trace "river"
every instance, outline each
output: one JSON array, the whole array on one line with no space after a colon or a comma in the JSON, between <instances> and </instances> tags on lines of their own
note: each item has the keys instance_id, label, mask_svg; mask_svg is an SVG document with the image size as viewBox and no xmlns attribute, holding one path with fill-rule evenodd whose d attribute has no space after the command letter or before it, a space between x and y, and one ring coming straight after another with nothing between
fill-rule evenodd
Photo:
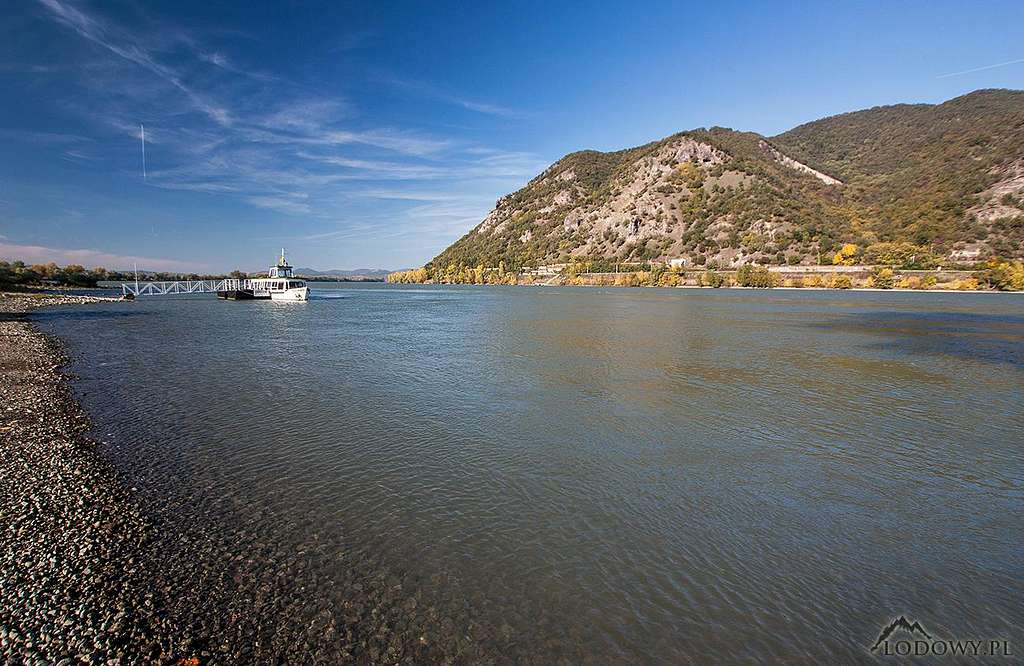
<instances>
[{"instance_id":1,"label":"river","mask_svg":"<svg viewBox=\"0 0 1024 666\"><path fill-rule=\"evenodd\" d=\"M1024 295L936 293L337 285L314 283L309 303L223 302L209 296L159 297L42 312L35 318L70 347L77 394L93 418L101 450L152 508L171 613L186 621L209 615L210 647L242 659L334 660L358 656L339 644L364 645L363 657L378 662L396 654L467 662L707 663L861 661L887 622L900 615L918 620L933 636L1018 639L1024 636Z\"/></svg>"}]
</instances>

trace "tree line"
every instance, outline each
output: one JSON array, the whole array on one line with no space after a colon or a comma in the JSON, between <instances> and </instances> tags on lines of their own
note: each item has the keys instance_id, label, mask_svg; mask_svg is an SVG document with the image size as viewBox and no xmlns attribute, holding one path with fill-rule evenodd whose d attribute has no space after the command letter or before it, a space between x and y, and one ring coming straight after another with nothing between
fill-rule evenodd
<instances>
[{"instance_id":1,"label":"tree line","mask_svg":"<svg viewBox=\"0 0 1024 666\"><path fill-rule=\"evenodd\" d=\"M922 259L913 252L913 246L903 247L875 248L876 257L884 256L891 264L876 264L868 276L855 279L845 274L824 273L792 276L770 271L768 266L748 263L727 271L715 266L698 269L652 263L617 266L618 272L595 270L606 266L585 261L571 262L558 273L566 285L586 285L599 284L629 287L674 287L688 284L707 287L745 287L758 288L791 287L849 289L856 286L880 289L949 289L966 291L982 289L1009 291L1024 291L1024 262L994 258L974 266L973 275L939 283L939 272L929 275L899 274L900 271L917 271ZM465 284L492 285L528 283L547 277L506 270L502 264L495 268L450 264L443 268L431 266L388 274L387 281L391 283L414 284ZM835 254L834 262L841 265L862 254L854 245L848 244Z\"/></svg>"},{"instance_id":2,"label":"tree line","mask_svg":"<svg viewBox=\"0 0 1024 666\"><path fill-rule=\"evenodd\" d=\"M0 261L0 286L7 288L19 288L52 286L86 288L96 287L100 281L131 281L135 279L135 272L109 270L101 266L89 269L77 264L68 264L62 267L53 262L32 264L19 261ZM229 276L221 275L204 275L193 273L146 272L144 276L140 274L140 279L164 281L179 280L198 280L221 279L225 277L233 277L246 278L247 274L234 270Z\"/></svg>"}]
</instances>

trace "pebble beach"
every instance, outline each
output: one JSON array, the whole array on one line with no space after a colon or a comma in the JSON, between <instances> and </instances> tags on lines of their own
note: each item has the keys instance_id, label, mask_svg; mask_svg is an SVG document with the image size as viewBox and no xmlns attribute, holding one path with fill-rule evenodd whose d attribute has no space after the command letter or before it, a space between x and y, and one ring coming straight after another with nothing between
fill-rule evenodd
<instances>
[{"instance_id":1,"label":"pebble beach","mask_svg":"<svg viewBox=\"0 0 1024 666\"><path fill-rule=\"evenodd\" d=\"M176 649L171 631L160 612L162 603L152 585L145 552L153 534L130 488L121 483L116 472L95 452L95 443L88 438L89 419L76 402L62 369L66 359L59 343L38 331L25 315L42 306L81 304L107 300L95 297L4 294L0 299L0 517L0 659L5 663L168 663L193 657Z\"/></svg>"}]
</instances>

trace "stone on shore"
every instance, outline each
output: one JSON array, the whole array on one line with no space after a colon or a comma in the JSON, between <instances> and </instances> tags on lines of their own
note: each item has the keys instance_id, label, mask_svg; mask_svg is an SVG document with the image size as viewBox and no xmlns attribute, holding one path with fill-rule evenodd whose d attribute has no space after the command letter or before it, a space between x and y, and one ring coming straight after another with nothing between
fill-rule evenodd
<instances>
[{"instance_id":1,"label":"stone on shore","mask_svg":"<svg viewBox=\"0 0 1024 666\"><path fill-rule=\"evenodd\" d=\"M171 632L160 615L158 593L149 586L143 554L151 535L137 501L85 436L90 425L60 370L66 361L57 342L40 333L23 315L36 307L108 300L94 297L5 294L0 297L0 663L112 662L116 663L169 662L192 655L175 653Z\"/></svg>"}]
</instances>

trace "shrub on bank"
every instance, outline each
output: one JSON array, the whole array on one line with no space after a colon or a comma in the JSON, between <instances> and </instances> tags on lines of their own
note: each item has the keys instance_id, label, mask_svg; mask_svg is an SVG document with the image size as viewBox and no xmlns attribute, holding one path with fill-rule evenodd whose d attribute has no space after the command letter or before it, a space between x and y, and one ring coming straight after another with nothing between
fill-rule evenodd
<instances>
[{"instance_id":1,"label":"shrub on bank","mask_svg":"<svg viewBox=\"0 0 1024 666\"><path fill-rule=\"evenodd\" d=\"M936 287L942 290L969 291L978 289L980 284L976 278L970 277L969 278L955 279L949 281L938 283Z\"/></svg>"},{"instance_id":2,"label":"shrub on bank","mask_svg":"<svg viewBox=\"0 0 1024 666\"><path fill-rule=\"evenodd\" d=\"M998 290L1009 291L1015 291L1024 290L1024 263L1003 261L998 259L994 259L987 262L981 278L986 285Z\"/></svg>"},{"instance_id":3,"label":"shrub on bank","mask_svg":"<svg viewBox=\"0 0 1024 666\"><path fill-rule=\"evenodd\" d=\"M851 265L855 264L860 253L858 246L854 244L848 243L842 246L835 254L833 257L833 264L838 265Z\"/></svg>"},{"instance_id":4,"label":"shrub on bank","mask_svg":"<svg viewBox=\"0 0 1024 666\"><path fill-rule=\"evenodd\" d=\"M390 273L386 276L386 281L390 283L424 283L430 278L426 268L420 268L406 271L398 271Z\"/></svg>"},{"instance_id":5,"label":"shrub on bank","mask_svg":"<svg viewBox=\"0 0 1024 666\"><path fill-rule=\"evenodd\" d=\"M851 289L853 286L851 278L845 275L833 275L827 287L834 289Z\"/></svg>"},{"instance_id":6,"label":"shrub on bank","mask_svg":"<svg viewBox=\"0 0 1024 666\"><path fill-rule=\"evenodd\" d=\"M774 276L770 273L767 267L747 264L738 269L736 275L736 282L737 286L760 288L770 288L778 285Z\"/></svg>"},{"instance_id":7,"label":"shrub on bank","mask_svg":"<svg viewBox=\"0 0 1024 666\"><path fill-rule=\"evenodd\" d=\"M912 276L908 276L901 279L896 286L902 289L907 289L922 290L934 287L937 283L936 276L929 275L924 277Z\"/></svg>"},{"instance_id":8,"label":"shrub on bank","mask_svg":"<svg viewBox=\"0 0 1024 666\"><path fill-rule=\"evenodd\" d=\"M880 289L892 289L895 282L893 269L886 267L881 267L875 269L868 282L869 286Z\"/></svg>"},{"instance_id":9,"label":"shrub on bank","mask_svg":"<svg viewBox=\"0 0 1024 666\"><path fill-rule=\"evenodd\" d=\"M931 252L927 246L920 246L905 242L881 242L869 245L865 251L863 259L865 263L891 266L906 269L932 269L939 265L940 258Z\"/></svg>"},{"instance_id":10,"label":"shrub on bank","mask_svg":"<svg viewBox=\"0 0 1024 666\"><path fill-rule=\"evenodd\" d=\"M698 277L698 285L704 287L702 286L717 288L724 286L727 279L715 270L708 270Z\"/></svg>"},{"instance_id":11,"label":"shrub on bank","mask_svg":"<svg viewBox=\"0 0 1024 666\"><path fill-rule=\"evenodd\" d=\"M661 275L659 282L659 286L666 287L674 287L682 284L682 277L676 272L672 271L668 271Z\"/></svg>"}]
</instances>

